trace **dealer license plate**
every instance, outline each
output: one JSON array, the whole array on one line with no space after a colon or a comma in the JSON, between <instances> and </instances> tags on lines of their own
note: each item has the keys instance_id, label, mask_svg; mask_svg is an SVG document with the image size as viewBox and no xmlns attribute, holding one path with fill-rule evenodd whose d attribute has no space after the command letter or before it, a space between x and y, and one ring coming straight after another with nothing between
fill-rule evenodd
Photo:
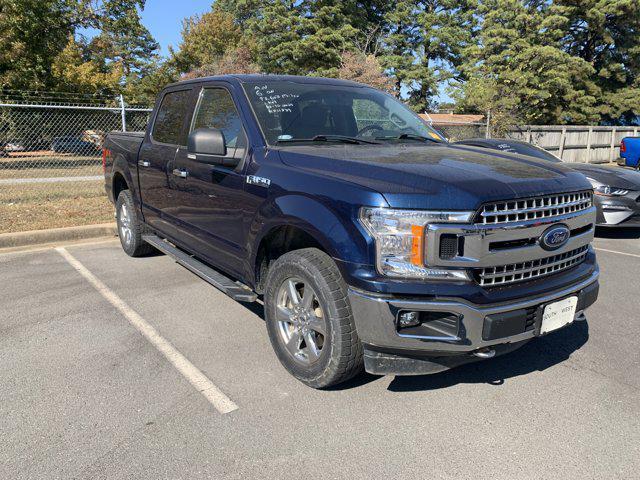
<instances>
[{"instance_id":1,"label":"dealer license plate","mask_svg":"<svg viewBox=\"0 0 640 480\"><path fill-rule=\"evenodd\" d=\"M540 332L542 334L550 332L566 326L574 321L577 307L578 297L575 296L547 305L544 310Z\"/></svg>"}]
</instances>

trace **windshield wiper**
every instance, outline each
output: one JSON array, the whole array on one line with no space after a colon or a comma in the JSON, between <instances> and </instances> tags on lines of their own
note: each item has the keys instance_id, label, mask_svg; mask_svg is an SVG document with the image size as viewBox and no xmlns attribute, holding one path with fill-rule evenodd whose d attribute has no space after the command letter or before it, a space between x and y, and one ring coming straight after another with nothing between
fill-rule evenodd
<instances>
[{"instance_id":1,"label":"windshield wiper","mask_svg":"<svg viewBox=\"0 0 640 480\"><path fill-rule=\"evenodd\" d=\"M311 142L339 142L353 144L379 144L379 142L367 140L361 138L341 135L329 134L323 134L321 135L317 135L311 138L302 139L300 138L296 138L278 139L277 142L278 144L282 143Z\"/></svg>"},{"instance_id":2,"label":"windshield wiper","mask_svg":"<svg viewBox=\"0 0 640 480\"><path fill-rule=\"evenodd\" d=\"M401 135L395 136L376 137L376 140L414 140L424 142L444 143L443 141L430 137L414 134L406 133L402 133Z\"/></svg>"}]
</instances>

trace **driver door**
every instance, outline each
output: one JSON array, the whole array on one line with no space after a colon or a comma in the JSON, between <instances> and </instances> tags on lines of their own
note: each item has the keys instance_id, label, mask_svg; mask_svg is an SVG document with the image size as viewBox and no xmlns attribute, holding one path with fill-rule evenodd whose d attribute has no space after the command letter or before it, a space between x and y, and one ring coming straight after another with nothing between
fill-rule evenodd
<instances>
[{"instance_id":1,"label":"driver door","mask_svg":"<svg viewBox=\"0 0 640 480\"><path fill-rule=\"evenodd\" d=\"M170 173L172 177L171 185L175 192L175 214L185 233L190 248L197 252L211 263L229 273L239 275L241 262L245 257L245 250L243 246L243 213L245 176L242 171L247 147L247 139L240 116L230 92L224 84L209 84L200 86L197 104L189 132L204 128L214 128L223 132L228 152L218 160L223 158L236 159L237 166L229 167L218 164L199 161L183 147L178 150Z\"/></svg>"}]
</instances>

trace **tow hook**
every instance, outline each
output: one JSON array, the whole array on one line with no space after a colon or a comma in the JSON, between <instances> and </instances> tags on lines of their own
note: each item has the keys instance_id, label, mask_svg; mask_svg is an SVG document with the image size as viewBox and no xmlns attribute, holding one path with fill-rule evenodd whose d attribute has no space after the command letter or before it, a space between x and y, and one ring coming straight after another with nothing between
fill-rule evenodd
<instances>
[{"instance_id":1,"label":"tow hook","mask_svg":"<svg viewBox=\"0 0 640 480\"><path fill-rule=\"evenodd\" d=\"M584 311L580 311L576 314L575 321L586 321L587 319L585 314Z\"/></svg>"},{"instance_id":2,"label":"tow hook","mask_svg":"<svg viewBox=\"0 0 640 480\"><path fill-rule=\"evenodd\" d=\"M488 348L484 348L477 351L473 352L473 355L480 358L485 359L493 358L497 352L493 349Z\"/></svg>"}]
</instances>

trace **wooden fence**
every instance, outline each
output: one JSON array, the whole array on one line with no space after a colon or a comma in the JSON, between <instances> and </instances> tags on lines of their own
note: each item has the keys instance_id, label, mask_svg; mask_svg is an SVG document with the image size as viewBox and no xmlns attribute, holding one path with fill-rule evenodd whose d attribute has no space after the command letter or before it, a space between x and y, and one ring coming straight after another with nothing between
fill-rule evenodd
<instances>
[{"instance_id":1,"label":"wooden fence","mask_svg":"<svg viewBox=\"0 0 640 480\"><path fill-rule=\"evenodd\" d=\"M603 163L616 162L619 157L619 149L621 140L625 137L639 135L640 127L602 126L532 126L517 127L507 135L514 139L521 140L538 145L555 154L566 162L591 163Z\"/></svg>"}]
</instances>

